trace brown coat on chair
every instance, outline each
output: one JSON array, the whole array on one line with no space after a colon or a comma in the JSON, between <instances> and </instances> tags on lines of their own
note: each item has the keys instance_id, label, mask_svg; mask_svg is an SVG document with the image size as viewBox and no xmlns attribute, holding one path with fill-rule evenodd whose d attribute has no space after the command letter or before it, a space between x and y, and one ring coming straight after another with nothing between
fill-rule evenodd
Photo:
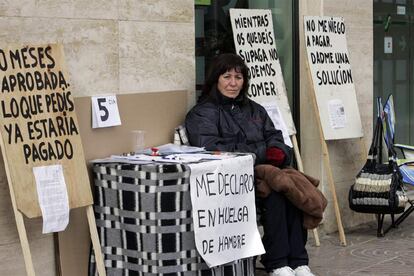
<instances>
[{"instance_id":1,"label":"brown coat on chair","mask_svg":"<svg viewBox=\"0 0 414 276\"><path fill-rule=\"evenodd\" d=\"M272 190L282 193L298 208L304 212L304 227L307 229L312 229L318 226L323 217L323 213L327 205L327 201L323 194L316 188L319 184L319 180L315 179L292 168L281 169L270 165L259 165L255 167L255 172L257 195L262 198L266 198Z\"/></svg>"}]
</instances>

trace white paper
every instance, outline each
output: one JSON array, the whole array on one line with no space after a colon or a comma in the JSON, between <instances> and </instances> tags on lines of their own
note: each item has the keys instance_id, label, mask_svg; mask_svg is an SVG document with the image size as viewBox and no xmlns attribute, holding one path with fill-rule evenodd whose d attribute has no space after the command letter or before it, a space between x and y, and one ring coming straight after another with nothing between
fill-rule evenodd
<instances>
[{"instance_id":1,"label":"white paper","mask_svg":"<svg viewBox=\"0 0 414 276\"><path fill-rule=\"evenodd\" d=\"M235 155L230 153L209 154L207 153L192 153L190 154L175 154L169 155L164 157L164 159L170 159L178 161L187 162L192 162L204 159L205 160L217 160L228 159L236 156Z\"/></svg>"},{"instance_id":2,"label":"white paper","mask_svg":"<svg viewBox=\"0 0 414 276\"><path fill-rule=\"evenodd\" d=\"M63 231L67 227L69 220L69 205L67 191L63 173L63 169L61 165L53 165L49 166L32 167L36 183L39 204L41 209L43 220L43 229L42 233L46 233Z\"/></svg>"},{"instance_id":3,"label":"white paper","mask_svg":"<svg viewBox=\"0 0 414 276\"><path fill-rule=\"evenodd\" d=\"M397 8L397 15L405 15L406 13L406 8L407 7L398 5Z\"/></svg>"},{"instance_id":4,"label":"white paper","mask_svg":"<svg viewBox=\"0 0 414 276\"><path fill-rule=\"evenodd\" d=\"M110 158L93 160L93 163L121 162L136 164L146 164L154 162L182 163L186 163L197 162L203 159L206 160L219 160L231 158L235 156L234 154L228 153L214 154L204 153L185 153L183 154L175 154L154 156L145 154L125 155L112 155Z\"/></svg>"},{"instance_id":5,"label":"white paper","mask_svg":"<svg viewBox=\"0 0 414 276\"><path fill-rule=\"evenodd\" d=\"M95 96L91 97L92 111L92 128L110 127L112 126L121 125L121 121L117 102L116 95L110 95L108 96Z\"/></svg>"},{"instance_id":6,"label":"white paper","mask_svg":"<svg viewBox=\"0 0 414 276\"><path fill-rule=\"evenodd\" d=\"M393 46L392 37L384 37L384 53L387 54L392 54L393 50Z\"/></svg>"},{"instance_id":7,"label":"white paper","mask_svg":"<svg viewBox=\"0 0 414 276\"><path fill-rule=\"evenodd\" d=\"M255 200L253 168L253 157L249 155L189 165L191 170L190 177L190 191L196 248L209 267L216 266L236 260L262 254L265 252L257 226Z\"/></svg>"},{"instance_id":8,"label":"white paper","mask_svg":"<svg viewBox=\"0 0 414 276\"><path fill-rule=\"evenodd\" d=\"M157 147L159 151L160 154L165 154L184 153L197 153L205 151L205 148L203 147L199 147L182 145L178 145L170 143L168 144L162 145Z\"/></svg>"},{"instance_id":9,"label":"white paper","mask_svg":"<svg viewBox=\"0 0 414 276\"><path fill-rule=\"evenodd\" d=\"M111 155L111 158L110 156L109 160L113 160L113 162L125 162L139 164L147 164L162 158L161 156L154 156L143 154L133 154L129 155Z\"/></svg>"},{"instance_id":10,"label":"white paper","mask_svg":"<svg viewBox=\"0 0 414 276\"><path fill-rule=\"evenodd\" d=\"M346 127L346 118L345 111L343 103L340 99L333 99L335 100L331 100L328 102L329 120L331 127L335 129L342 128Z\"/></svg>"},{"instance_id":11,"label":"white paper","mask_svg":"<svg viewBox=\"0 0 414 276\"><path fill-rule=\"evenodd\" d=\"M98 159L91 160L90 162L94 164L95 163L120 163L139 164L148 164L152 163L152 160L140 160L128 158L128 156L118 155L113 155L111 156L106 158Z\"/></svg>"},{"instance_id":12,"label":"white paper","mask_svg":"<svg viewBox=\"0 0 414 276\"><path fill-rule=\"evenodd\" d=\"M268 105L263 105L272 121L276 129L281 130L283 135L284 143L289 146L293 147L285 122L277 105L275 104L266 104Z\"/></svg>"},{"instance_id":13,"label":"white paper","mask_svg":"<svg viewBox=\"0 0 414 276\"><path fill-rule=\"evenodd\" d=\"M197 153L204 152L206 148L202 147L189 146L183 145L179 145L171 143L166 144L162 145L155 147L153 147L158 149L158 154L163 155L175 154L180 153ZM137 154L151 154L152 152L151 148L148 148L141 151L138 151Z\"/></svg>"}]
</instances>

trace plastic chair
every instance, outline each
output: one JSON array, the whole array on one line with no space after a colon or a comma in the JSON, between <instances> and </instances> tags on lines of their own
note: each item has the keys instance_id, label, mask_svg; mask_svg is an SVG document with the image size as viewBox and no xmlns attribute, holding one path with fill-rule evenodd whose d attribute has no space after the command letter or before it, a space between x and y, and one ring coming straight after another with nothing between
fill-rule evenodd
<instances>
[{"instance_id":1,"label":"plastic chair","mask_svg":"<svg viewBox=\"0 0 414 276\"><path fill-rule=\"evenodd\" d=\"M395 136L395 125L396 121L393 97L391 94L383 106L383 116L382 116L384 135L384 139L387 146L391 145L391 147L394 151L399 150L401 154L402 158L397 160L403 180L405 185L410 185L414 187L414 147L412 146L401 144L394 144ZM391 228L395 228L403 222L414 210L414 200L409 198L407 206L404 212L395 220L393 215L391 215L392 223L384 232L385 235ZM382 225L384 215L379 215L379 221Z\"/></svg>"}]
</instances>

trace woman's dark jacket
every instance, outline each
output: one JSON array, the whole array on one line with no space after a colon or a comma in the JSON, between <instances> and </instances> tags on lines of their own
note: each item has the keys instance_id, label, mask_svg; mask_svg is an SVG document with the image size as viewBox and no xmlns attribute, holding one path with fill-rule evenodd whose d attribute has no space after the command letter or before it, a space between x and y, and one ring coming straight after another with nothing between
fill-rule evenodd
<instances>
[{"instance_id":1,"label":"woman's dark jacket","mask_svg":"<svg viewBox=\"0 0 414 276\"><path fill-rule=\"evenodd\" d=\"M210 97L200 102L190 110L186 117L185 124L187 131L190 144L194 146L205 147L206 150L213 151L242 152L248 152L256 154L256 164L261 164L266 163L266 149L272 147L276 147L282 150L286 156L283 166L290 164L291 154L291 148L284 144L282 133L280 130L275 129L274 125L264 108L260 105L249 99L239 98L233 99L220 95L214 99Z\"/></svg>"}]
</instances>

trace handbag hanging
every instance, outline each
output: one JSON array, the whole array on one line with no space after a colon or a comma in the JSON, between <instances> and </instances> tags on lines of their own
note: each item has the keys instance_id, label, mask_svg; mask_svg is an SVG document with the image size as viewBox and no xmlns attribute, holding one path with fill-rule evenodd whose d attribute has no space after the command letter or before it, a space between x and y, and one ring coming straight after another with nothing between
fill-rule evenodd
<instances>
[{"instance_id":1,"label":"handbag hanging","mask_svg":"<svg viewBox=\"0 0 414 276\"><path fill-rule=\"evenodd\" d=\"M377 119L372 142L369 151L366 163L357 175L354 183L349 190L349 206L353 211L365 213L388 214L395 214L402 213L408 200L406 193L403 186L402 178L396 159L396 153L390 140L388 144L388 162L382 163L382 156L383 134L383 125L381 117L382 113L381 106L381 101L378 97L377 101L378 109Z\"/></svg>"}]
</instances>

